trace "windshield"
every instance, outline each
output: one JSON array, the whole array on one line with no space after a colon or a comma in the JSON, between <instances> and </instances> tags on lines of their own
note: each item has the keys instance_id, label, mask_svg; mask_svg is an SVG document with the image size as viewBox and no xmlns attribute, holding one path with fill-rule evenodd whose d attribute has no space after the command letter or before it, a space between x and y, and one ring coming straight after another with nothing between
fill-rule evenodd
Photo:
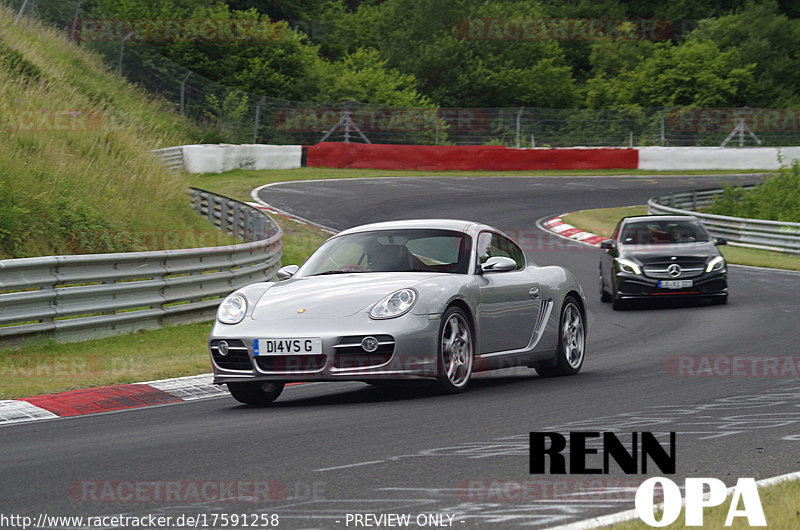
<instances>
[{"instance_id":1,"label":"windshield","mask_svg":"<svg viewBox=\"0 0 800 530\"><path fill-rule=\"evenodd\" d=\"M468 271L471 246L469 237L465 233L443 230L407 229L363 232L333 238L317 250L301 269L300 274L304 276L328 274L380 272L440 272L466 274Z\"/></svg>"},{"instance_id":2,"label":"windshield","mask_svg":"<svg viewBox=\"0 0 800 530\"><path fill-rule=\"evenodd\" d=\"M709 240L707 232L697 221L671 220L653 220L629 223L625 225L621 240L623 244L645 245L650 244L675 244L705 242Z\"/></svg>"}]
</instances>

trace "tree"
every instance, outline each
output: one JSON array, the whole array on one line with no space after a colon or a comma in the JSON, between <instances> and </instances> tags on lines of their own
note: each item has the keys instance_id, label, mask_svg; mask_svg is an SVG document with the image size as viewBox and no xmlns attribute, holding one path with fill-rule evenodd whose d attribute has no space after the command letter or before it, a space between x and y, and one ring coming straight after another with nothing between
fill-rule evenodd
<instances>
[{"instance_id":1,"label":"tree","mask_svg":"<svg viewBox=\"0 0 800 530\"><path fill-rule=\"evenodd\" d=\"M769 0L761 2L751 2L740 12L701 22L695 33L698 38L713 39L721 50L734 52L739 55L743 64L755 64L754 75L758 83L748 104L755 107L790 107L800 105L800 79L796 74L800 67L800 20L789 18L780 12L780 6L774 1Z\"/></svg>"},{"instance_id":2,"label":"tree","mask_svg":"<svg viewBox=\"0 0 800 530\"><path fill-rule=\"evenodd\" d=\"M626 70L614 78L601 75L590 80L587 86L587 104L594 108L634 105L645 107L678 106L717 107L735 107L747 105L755 89L754 64L743 64L741 57L735 50L724 52L711 40L692 39L680 45L674 45L670 43L658 44L654 52L630 71Z\"/></svg>"},{"instance_id":3,"label":"tree","mask_svg":"<svg viewBox=\"0 0 800 530\"><path fill-rule=\"evenodd\" d=\"M159 47L160 51L169 58L202 75L225 85L245 91L267 95L271 97L298 100L310 99L318 91L323 65L318 53L318 46L311 44L303 34L290 28L285 21L273 21L253 9L245 11L232 11L222 3L211 8L203 7L196 10L192 16L199 19L210 19L221 25L237 23L253 30L243 39L236 38L220 41L205 41L201 39L165 43Z\"/></svg>"},{"instance_id":4,"label":"tree","mask_svg":"<svg viewBox=\"0 0 800 530\"><path fill-rule=\"evenodd\" d=\"M518 106L572 106L577 100L577 91L574 85L571 72L558 42L522 36L519 24L524 19L541 19L547 15L538 2L480 2L476 0L455 0L445 3L432 0L387 0L378 6L363 4L351 18L359 17L363 12L371 18L369 33L381 36L376 46L389 66L416 78L419 90L437 104L452 107L471 106L475 107Z\"/></svg>"},{"instance_id":5,"label":"tree","mask_svg":"<svg viewBox=\"0 0 800 530\"><path fill-rule=\"evenodd\" d=\"M347 55L340 61L331 65L328 70L327 78L321 87L320 100L333 102L350 101L404 107L420 107L430 105L430 100L417 92L414 76L386 67L386 62L373 47L368 49L359 49Z\"/></svg>"}]
</instances>

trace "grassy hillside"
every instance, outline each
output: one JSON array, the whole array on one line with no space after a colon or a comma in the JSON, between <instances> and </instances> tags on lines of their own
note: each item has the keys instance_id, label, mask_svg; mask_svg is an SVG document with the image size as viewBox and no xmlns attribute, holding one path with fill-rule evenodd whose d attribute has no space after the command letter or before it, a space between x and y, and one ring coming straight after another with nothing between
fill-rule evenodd
<instances>
[{"instance_id":1,"label":"grassy hillside","mask_svg":"<svg viewBox=\"0 0 800 530\"><path fill-rule=\"evenodd\" d=\"M150 249L161 241L187 241L187 246L197 238L197 231L212 232L210 225L191 210L186 195L187 177L170 173L149 153L151 149L202 140L200 132L176 113L108 71L99 58L68 42L62 33L23 19L14 27L12 11L0 5L0 259L66 253L84 253ZM158 237L166 231L174 231L170 237ZM193 233L194 237L175 236Z\"/></svg>"}]
</instances>

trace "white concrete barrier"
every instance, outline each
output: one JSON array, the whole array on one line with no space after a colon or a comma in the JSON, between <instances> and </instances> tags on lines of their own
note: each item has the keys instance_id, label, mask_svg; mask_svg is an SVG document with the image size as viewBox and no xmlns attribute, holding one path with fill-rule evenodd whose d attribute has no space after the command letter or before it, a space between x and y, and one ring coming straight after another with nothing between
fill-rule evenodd
<instances>
[{"instance_id":1,"label":"white concrete barrier","mask_svg":"<svg viewBox=\"0 0 800 530\"><path fill-rule=\"evenodd\" d=\"M652 146L638 148L638 169L649 170L774 170L783 165L790 165L793 160L800 160L800 147L727 148L719 147L667 147ZM236 169L292 169L302 167L302 157L303 147L298 145L235 144L202 144L182 146L184 167L188 173L220 173Z\"/></svg>"},{"instance_id":2,"label":"white concrete barrier","mask_svg":"<svg viewBox=\"0 0 800 530\"><path fill-rule=\"evenodd\" d=\"M183 150L184 167L188 173L220 173L236 169L292 169L301 167L302 146L292 145L234 144L201 144L182 146Z\"/></svg>"},{"instance_id":3,"label":"white concrete barrier","mask_svg":"<svg viewBox=\"0 0 800 530\"><path fill-rule=\"evenodd\" d=\"M782 165L790 165L793 159L800 159L800 147L786 147L776 148L772 147L756 148L704 147L640 147L638 169L661 170L676 170L755 169L776 170Z\"/></svg>"}]
</instances>

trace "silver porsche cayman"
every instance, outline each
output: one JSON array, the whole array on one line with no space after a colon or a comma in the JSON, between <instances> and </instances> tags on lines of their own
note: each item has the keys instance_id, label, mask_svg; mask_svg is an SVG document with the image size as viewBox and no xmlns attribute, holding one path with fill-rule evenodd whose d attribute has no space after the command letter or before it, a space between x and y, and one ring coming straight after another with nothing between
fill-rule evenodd
<instances>
[{"instance_id":1,"label":"silver porsche cayman","mask_svg":"<svg viewBox=\"0 0 800 530\"><path fill-rule=\"evenodd\" d=\"M527 261L523 251L511 238L491 226L458 220L407 220L366 225L343 231L326 241L302 266L288 265L278 271L280 281L253 283L234 292L221 303L209 341L215 384L226 384L234 398L246 404L261 405L274 401L289 381L359 381L374 383L411 379L433 380L444 392L454 393L465 390L474 372L517 366L533 367L541 377L578 374L584 362L586 331L585 298L580 284L568 270L555 266L541 267Z\"/></svg>"}]
</instances>

